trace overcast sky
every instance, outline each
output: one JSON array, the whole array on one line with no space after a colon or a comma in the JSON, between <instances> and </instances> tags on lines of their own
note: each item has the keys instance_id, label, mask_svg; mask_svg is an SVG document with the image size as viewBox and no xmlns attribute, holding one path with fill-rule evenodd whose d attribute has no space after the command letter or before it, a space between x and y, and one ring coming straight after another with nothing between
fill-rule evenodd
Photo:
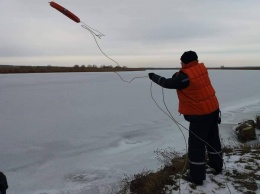
<instances>
[{"instance_id":1,"label":"overcast sky","mask_svg":"<svg viewBox=\"0 0 260 194\"><path fill-rule=\"evenodd\" d=\"M105 34L98 42L103 51L122 66L135 67L180 67L180 57L184 51L193 50L197 52L200 61L209 66L260 66L260 0L254 0L146 0L91 0L56 0L55 2L63 6L78 16L83 22ZM117 65L102 54L98 48L92 35L78 23L76 23L51 7L47 0L0 0L0 21L1 25L0 36L0 64L69 66L94 64L98 66L103 65Z\"/></svg>"}]
</instances>

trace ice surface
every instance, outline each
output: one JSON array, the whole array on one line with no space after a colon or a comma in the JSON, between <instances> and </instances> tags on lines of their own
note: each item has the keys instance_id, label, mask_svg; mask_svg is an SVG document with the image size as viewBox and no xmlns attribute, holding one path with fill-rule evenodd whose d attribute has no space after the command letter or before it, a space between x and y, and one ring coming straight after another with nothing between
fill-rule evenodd
<instances>
[{"instance_id":1,"label":"ice surface","mask_svg":"<svg viewBox=\"0 0 260 194\"><path fill-rule=\"evenodd\" d=\"M8 190L8 194L70 194L99 194L108 193L114 188L117 181L123 178L125 174L129 175L140 172L144 169L156 169L160 165L156 159L155 150L173 147L179 151L185 151L185 144L181 133L175 124L165 114L160 111L151 98L150 89L151 82L148 78L135 80L131 84L123 83L115 73L51 73L49 74L16 74L0 75L0 104L1 108L0 119L0 168L7 176L10 188ZM220 126L221 137L225 140L234 139L234 125L246 119L254 119L256 114L260 114L260 71L231 71L215 70L209 72L220 102L223 122ZM178 101L174 90L164 89L165 100L169 109L176 120L188 128L188 124L178 112ZM152 89L154 97L161 107L165 109L162 99L162 89L154 83ZM144 72L130 72L120 73L124 78L129 80L134 77L147 75L148 71ZM161 75L169 78L175 71L155 71ZM183 130L186 137L188 132Z\"/></svg>"}]
</instances>

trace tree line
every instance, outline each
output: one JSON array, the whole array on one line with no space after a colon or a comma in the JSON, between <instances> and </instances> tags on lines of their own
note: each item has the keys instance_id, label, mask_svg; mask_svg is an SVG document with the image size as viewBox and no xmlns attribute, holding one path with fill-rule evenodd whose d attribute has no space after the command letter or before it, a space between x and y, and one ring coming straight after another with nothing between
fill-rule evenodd
<instances>
[{"instance_id":1,"label":"tree line","mask_svg":"<svg viewBox=\"0 0 260 194\"><path fill-rule=\"evenodd\" d=\"M75 65L72 67L68 67L50 66L52 65L44 66L22 66L4 65L0 65L0 72L1 74L10 73L43 73L62 72L104 72L123 71L136 71L145 70L142 68L129 68L125 66L121 67L122 66L118 66L112 67L114 66L109 66L103 65L99 67L95 65L90 65L86 66L84 65L78 66L80 65Z\"/></svg>"}]
</instances>

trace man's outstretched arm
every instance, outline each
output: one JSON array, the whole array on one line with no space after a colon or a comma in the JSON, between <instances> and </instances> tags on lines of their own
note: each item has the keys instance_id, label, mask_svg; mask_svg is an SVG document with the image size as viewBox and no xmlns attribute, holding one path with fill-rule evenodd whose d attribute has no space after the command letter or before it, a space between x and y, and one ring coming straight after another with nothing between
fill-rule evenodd
<instances>
[{"instance_id":1,"label":"man's outstretched arm","mask_svg":"<svg viewBox=\"0 0 260 194\"><path fill-rule=\"evenodd\" d=\"M163 88L172 89L183 89L189 86L190 82L189 78L188 77L185 73L181 72L180 72L173 74L172 78L166 78L156 74L152 73L150 73L148 74L150 79L157 84L163 87Z\"/></svg>"}]
</instances>

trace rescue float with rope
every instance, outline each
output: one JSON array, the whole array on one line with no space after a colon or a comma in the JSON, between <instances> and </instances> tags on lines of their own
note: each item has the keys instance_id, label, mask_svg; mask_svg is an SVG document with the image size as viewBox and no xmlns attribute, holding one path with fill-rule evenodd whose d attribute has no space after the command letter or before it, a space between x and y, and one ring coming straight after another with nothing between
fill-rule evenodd
<instances>
[{"instance_id":1,"label":"rescue float with rope","mask_svg":"<svg viewBox=\"0 0 260 194\"><path fill-rule=\"evenodd\" d=\"M80 23L80 21L79 17L78 17L70 11L65 8L62 6L53 1L52 1L50 2L49 2L51 7L52 7L64 14L65 16L69 17L69 18L77 23Z\"/></svg>"}]
</instances>

